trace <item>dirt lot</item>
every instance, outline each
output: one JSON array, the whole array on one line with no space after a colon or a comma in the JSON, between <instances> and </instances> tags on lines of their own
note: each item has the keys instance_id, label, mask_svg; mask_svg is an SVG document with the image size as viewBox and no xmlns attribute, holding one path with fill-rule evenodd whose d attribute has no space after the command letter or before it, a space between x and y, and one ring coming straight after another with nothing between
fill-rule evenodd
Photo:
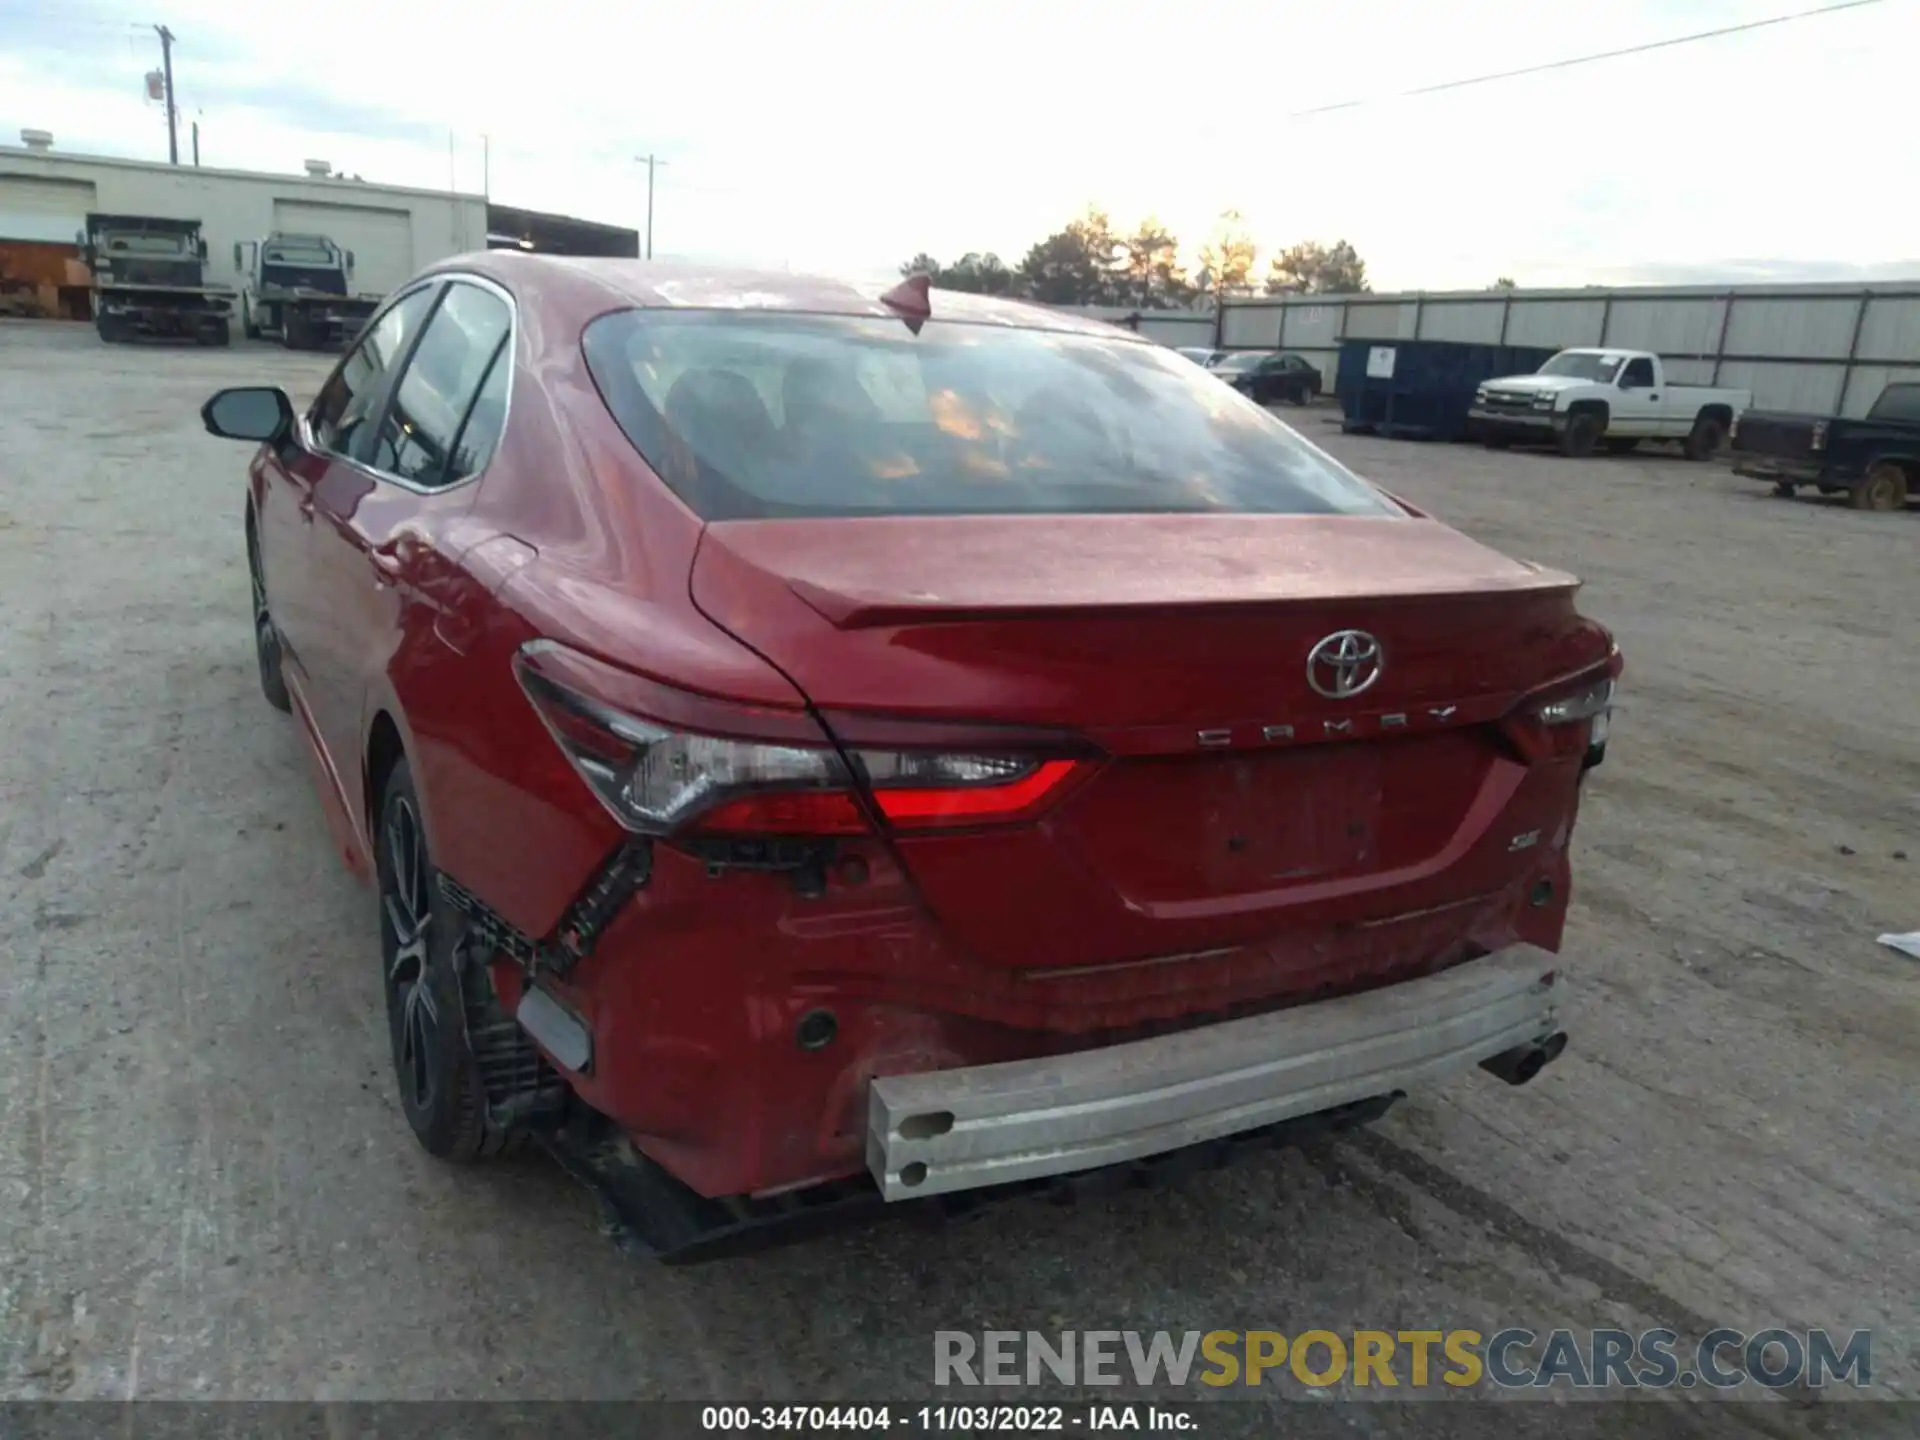
<instances>
[{"instance_id":1,"label":"dirt lot","mask_svg":"<svg viewBox=\"0 0 1920 1440\"><path fill-rule=\"evenodd\" d=\"M1016 1200L985 1224L932 1233L895 1225L700 1270L660 1271L614 1253L589 1197L537 1159L478 1174L447 1169L417 1151L391 1093L369 900L332 859L293 729L260 701L253 672L240 525L244 452L201 433L196 407L216 385L260 379L310 393L327 362L270 350L103 349L87 328L0 323L0 1022L0 1394L118 1397L925 1397L935 1329L1477 1327L1872 1328L1875 1393L1920 1398L1920 1252L1911 1229L1920 1192L1920 965L1874 943L1878 931L1920 928L1920 515L1856 515L1830 502L1777 500L1725 471L1653 455L1590 462L1358 439L1309 421L1312 436L1373 477L1497 547L1585 575L1587 609L1616 629L1629 663L1610 759L1587 790L1568 943L1573 1045L1539 1083L1513 1091L1480 1074L1407 1101L1372 1132L1078 1209ZM1807 1399L1743 1408L1743 1422L1788 1435L1832 1407ZM1850 1434L1892 1416L1854 1407Z\"/></svg>"}]
</instances>

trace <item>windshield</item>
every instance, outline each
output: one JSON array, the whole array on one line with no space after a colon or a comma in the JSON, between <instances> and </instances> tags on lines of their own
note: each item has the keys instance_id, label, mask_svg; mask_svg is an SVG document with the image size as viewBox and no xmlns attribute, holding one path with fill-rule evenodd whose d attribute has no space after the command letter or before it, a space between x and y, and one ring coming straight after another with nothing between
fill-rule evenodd
<instances>
[{"instance_id":1,"label":"windshield","mask_svg":"<svg viewBox=\"0 0 1920 1440\"><path fill-rule=\"evenodd\" d=\"M1537 374L1572 377L1602 383L1611 383L1625 358L1618 354L1593 351L1566 351L1554 356L1541 367Z\"/></svg>"},{"instance_id":2,"label":"windshield","mask_svg":"<svg viewBox=\"0 0 1920 1440\"><path fill-rule=\"evenodd\" d=\"M1250 371L1271 356L1266 352L1244 352L1222 356L1210 367L1217 372L1237 373Z\"/></svg>"},{"instance_id":3,"label":"windshield","mask_svg":"<svg viewBox=\"0 0 1920 1440\"><path fill-rule=\"evenodd\" d=\"M264 257L266 263L308 266L332 266L335 262L335 257L327 247L316 242L276 243L266 247Z\"/></svg>"},{"instance_id":4,"label":"windshield","mask_svg":"<svg viewBox=\"0 0 1920 1440\"><path fill-rule=\"evenodd\" d=\"M1398 515L1398 507L1259 407L1160 346L994 325L929 322L917 336L892 319L687 310L619 312L594 321L583 337L588 366L615 419L663 480L704 518L972 513L1212 512Z\"/></svg>"}]
</instances>

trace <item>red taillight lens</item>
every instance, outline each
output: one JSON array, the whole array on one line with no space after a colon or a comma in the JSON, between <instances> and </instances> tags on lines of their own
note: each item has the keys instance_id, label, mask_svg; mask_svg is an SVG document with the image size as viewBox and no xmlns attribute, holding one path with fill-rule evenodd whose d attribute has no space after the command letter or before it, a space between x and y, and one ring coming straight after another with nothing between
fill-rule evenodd
<instances>
[{"instance_id":1,"label":"red taillight lens","mask_svg":"<svg viewBox=\"0 0 1920 1440\"><path fill-rule=\"evenodd\" d=\"M738 706L664 687L544 641L524 648L515 665L523 689L577 773L620 824L640 834L667 835L683 830L736 835L834 836L867 833L872 825L861 791L890 826L900 829L975 827L1029 820L1057 800L1094 766L1091 758L968 751L949 745L964 734L946 726L924 728L928 748L901 746L899 727L890 724L880 743L843 752L806 711Z\"/></svg>"},{"instance_id":2,"label":"red taillight lens","mask_svg":"<svg viewBox=\"0 0 1920 1440\"><path fill-rule=\"evenodd\" d=\"M1059 800L1067 788L1092 767L1086 760L1064 758L1032 761L1007 760L1021 767L1004 778L939 785L873 782L873 798L889 824L898 829L924 829L1002 824L1028 819ZM928 756L915 758L931 762L976 764L990 757ZM868 752L856 752L863 763L868 761Z\"/></svg>"},{"instance_id":3,"label":"red taillight lens","mask_svg":"<svg viewBox=\"0 0 1920 1440\"><path fill-rule=\"evenodd\" d=\"M837 836L867 833L871 827L851 791L798 792L773 790L739 796L721 803L694 818L688 827L703 834Z\"/></svg>"}]
</instances>

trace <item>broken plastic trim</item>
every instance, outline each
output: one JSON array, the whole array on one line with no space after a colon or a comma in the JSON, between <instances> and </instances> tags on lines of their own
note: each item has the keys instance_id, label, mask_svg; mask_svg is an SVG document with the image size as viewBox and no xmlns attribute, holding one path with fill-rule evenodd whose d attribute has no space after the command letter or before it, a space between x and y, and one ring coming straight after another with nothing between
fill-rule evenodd
<instances>
[{"instance_id":1,"label":"broken plastic trim","mask_svg":"<svg viewBox=\"0 0 1920 1440\"><path fill-rule=\"evenodd\" d=\"M566 909L550 937L536 940L516 928L442 870L438 877L440 891L447 902L467 918L470 933L489 951L506 955L530 974L544 972L564 976L591 953L598 939L630 896L646 885L651 876L652 841L636 836L617 847L578 898Z\"/></svg>"}]
</instances>

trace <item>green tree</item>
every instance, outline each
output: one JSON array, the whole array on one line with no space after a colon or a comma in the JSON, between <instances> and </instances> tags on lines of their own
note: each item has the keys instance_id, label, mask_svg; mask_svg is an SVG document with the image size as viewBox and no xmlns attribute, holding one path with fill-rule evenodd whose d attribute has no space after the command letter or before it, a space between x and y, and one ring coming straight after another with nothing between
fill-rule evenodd
<instances>
[{"instance_id":1,"label":"green tree","mask_svg":"<svg viewBox=\"0 0 1920 1440\"><path fill-rule=\"evenodd\" d=\"M1510 277L1502 276L1496 279L1491 288L1497 291L1512 291L1518 288L1516 281Z\"/></svg>"},{"instance_id":2,"label":"green tree","mask_svg":"<svg viewBox=\"0 0 1920 1440\"><path fill-rule=\"evenodd\" d=\"M1201 269L1197 279L1198 288L1212 294L1218 300L1224 296L1251 293L1250 279L1256 257L1256 246L1238 211L1229 209L1220 216L1214 231L1200 251Z\"/></svg>"},{"instance_id":3,"label":"green tree","mask_svg":"<svg viewBox=\"0 0 1920 1440\"><path fill-rule=\"evenodd\" d=\"M901 275L927 274L936 287L991 295L1008 295L1018 293L1018 276L993 252L969 252L952 266L945 266L928 253L922 252L899 267Z\"/></svg>"},{"instance_id":4,"label":"green tree","mask_svg":"<svg viewBox=\"0 0 1920 1440\"><path fill-rule=\"evenodd\" d=\"M1265 285L1266 293L1330 294L1363 293L1368 290L1364 263L1350 243L1342 239L1331 245L1308 241L1287 248L1271 262Z\"/></svg>"},{"instance_id":5,"label":"green tree","mask_svg":"<svg viewBox=\"0 0 1920 1440\"><path fill-rule=\"evenodd\" d=\"M935 283L946 288L974 293L999 296L1014 293L1017 276L995 253L969 252L952 266L937 273Z\"/></svg>"},{"instance_id":6,"label":"green tree","mask_svg":"<svg viewBox=\"0 0 1920 1440\"><path fill-rule=\"evenodd\" d=\"M1055 305L1089 305L1113 303L1118 295L1121 245L1113 236L1109 219L1103 212L1090 208L1084 215L1032 246L1018 268L1021 293L1035 300Z\"/></svg>"},{"instance_id":7,"label":"green tree","mask_svg":"<svg viewBox=\"0 0 1920 1440\"><path fill-rule=\"evenodd\" d=\"M1149 216L1138 225L1133 233L1120 242L1120 302L1145 308L1180 308L1193 298L1193 287L1180 260L1178 239L1154 217Z\"/></svg>"}]
</instances>

